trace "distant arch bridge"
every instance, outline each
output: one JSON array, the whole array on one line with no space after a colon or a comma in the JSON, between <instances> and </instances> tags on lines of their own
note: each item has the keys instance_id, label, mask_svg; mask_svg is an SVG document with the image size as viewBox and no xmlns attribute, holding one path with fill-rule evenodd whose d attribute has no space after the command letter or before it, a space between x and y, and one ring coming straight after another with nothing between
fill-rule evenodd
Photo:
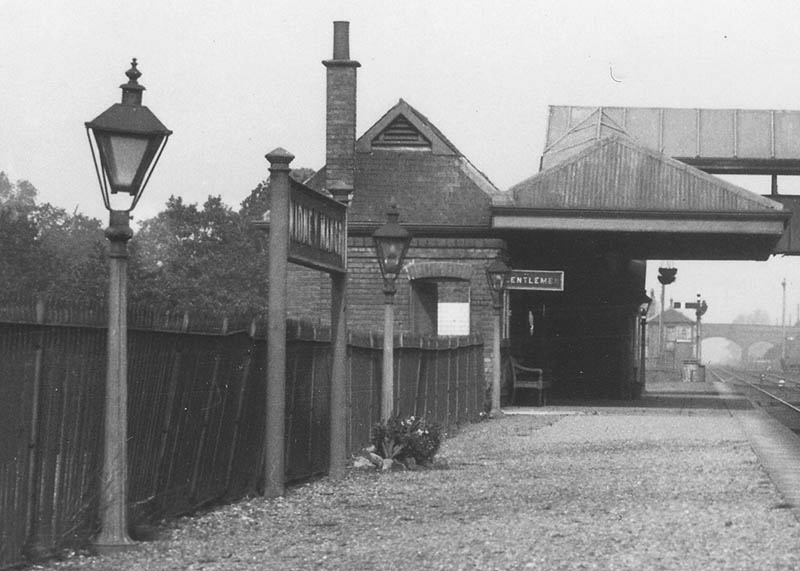
<instances>
[{"instance_id":1,"label":"distant arch bridge","mask_svg":"<svg viewBox=\"0 0 800 571\"><path fill-rule=\"evenodd\" d=\"M751 347L755 344L765 342L777 347L782 345L784 331L787 338L799 339L800 333L800 328L794 327L785 327L770 325L742 324L708 323L701 323L701 341L712 338L724 338L735 343L740 347L742 352L741 357L742 361L748 361Z\"/></svg>"}]
</instances>

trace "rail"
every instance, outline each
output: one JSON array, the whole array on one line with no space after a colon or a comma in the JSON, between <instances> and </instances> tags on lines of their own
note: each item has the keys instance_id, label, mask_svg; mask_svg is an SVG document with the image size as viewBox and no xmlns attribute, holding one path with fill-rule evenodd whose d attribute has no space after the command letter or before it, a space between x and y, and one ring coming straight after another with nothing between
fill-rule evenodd
<instances>
[{"instance_id":1,"label":"rail","mask_svg":"<svg viewBox=\"0 0 800 571\"><path fill-rule=\"evenodd\" d=\"M800 414L800 407L765 389L760 385L747 380L745 374L752 377L758 376L759 383L764 383L769 379L775 379L776 385L781 388L785 388L787 384L790 386L794 385L800 399L800 381L794 380L788 380L783 377L770 373L760 373L737 371L725 368L709 369L709 373L722 382L728 382L733 378L738 382L744 384L766 396L770 399ZM727 379L723 379L720 371L732 376Z\"/></svg>"}]
</instances>

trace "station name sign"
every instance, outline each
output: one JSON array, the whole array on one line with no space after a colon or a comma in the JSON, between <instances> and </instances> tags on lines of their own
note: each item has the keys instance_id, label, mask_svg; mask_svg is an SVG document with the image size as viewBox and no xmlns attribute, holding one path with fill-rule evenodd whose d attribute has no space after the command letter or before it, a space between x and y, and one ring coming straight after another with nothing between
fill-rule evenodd
<instances>
[{"instance_id":1,"label":"station name sign","mask_svg":"<svg viewBox=\"0 0 800 571\"><path fill-rule=\"evenodd\" d=\"M504 289L511 290L534 290L557 291L564 291L564 271L538 270L511 270L506 276L504 284Z\"/></svg>"},{"instance_id":2,"label":"station name sign","mask_svg":"<svg viewBox=\"0 0 800 571\"><path fill-rule=\"evenodd\" d=\"M347 234L346 219L346 207L342 204L290 178L289 227L289 260L316 269L325 271L344 272L346 267Z\"/></svg>"}]
</instances>

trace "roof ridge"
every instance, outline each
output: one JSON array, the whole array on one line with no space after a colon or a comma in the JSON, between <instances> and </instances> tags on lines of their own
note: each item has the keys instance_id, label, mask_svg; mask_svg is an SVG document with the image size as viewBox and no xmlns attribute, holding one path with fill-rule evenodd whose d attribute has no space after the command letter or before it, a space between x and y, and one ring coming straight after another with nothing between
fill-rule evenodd
<instances>
[{"instance_id":1,"label":"roof ridge","mask_svg":"<svg viewBox=\"0 0 800 571\"><path fill-rule=\"evenodd\" d=\"M556 171L564 169L597 152L605 146L613 144L622 145L660 161L673 169L685 172L735 194L742 199L767 209L778 211L785 209L782 204L759 195L716 176L707 173L690 165L673 158L659 151L641 144L631 138L617 135L609 135L596 141L575 154L568 157L560 163L550 166L514 185L507 190L512 194L531 183L534 179L547 176L552 176Z\"/></svg>"},{"instance_id":2,"label":"roof ridge","mask_svg":"<svg viewBox=\"0 0 800 571\"><path fill-rule=\"evenodd\" d=\"M448 146L460 157L464 157L463 153L450 141L438 127L431 122L428 118L409 103L402 98L400 98L399 102L405 104L412 112L416 114L423 123L430 129Z\"/></svg>"}]
</instances>

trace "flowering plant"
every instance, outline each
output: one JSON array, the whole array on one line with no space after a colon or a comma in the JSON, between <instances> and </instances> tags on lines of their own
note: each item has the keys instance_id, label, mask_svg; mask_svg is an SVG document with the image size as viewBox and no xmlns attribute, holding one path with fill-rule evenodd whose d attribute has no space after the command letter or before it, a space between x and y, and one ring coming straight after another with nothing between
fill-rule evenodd
<instances>
[{"instance_id":1,"label":"flowering plant","mask_svg":"<svg viewBox=\"0 0 800 571\"><path fill-rule=\"evenodd\" d=\"M406 417L392 417L384 423L375 424L372 428L370 438L375 453L385 459L408 463L408 459L413 459L414 463L424 465L431 463L441 444L442 436L442 429L439 424L427 422L424 418L413 416Z\"/></svg>"}]
</instances>

